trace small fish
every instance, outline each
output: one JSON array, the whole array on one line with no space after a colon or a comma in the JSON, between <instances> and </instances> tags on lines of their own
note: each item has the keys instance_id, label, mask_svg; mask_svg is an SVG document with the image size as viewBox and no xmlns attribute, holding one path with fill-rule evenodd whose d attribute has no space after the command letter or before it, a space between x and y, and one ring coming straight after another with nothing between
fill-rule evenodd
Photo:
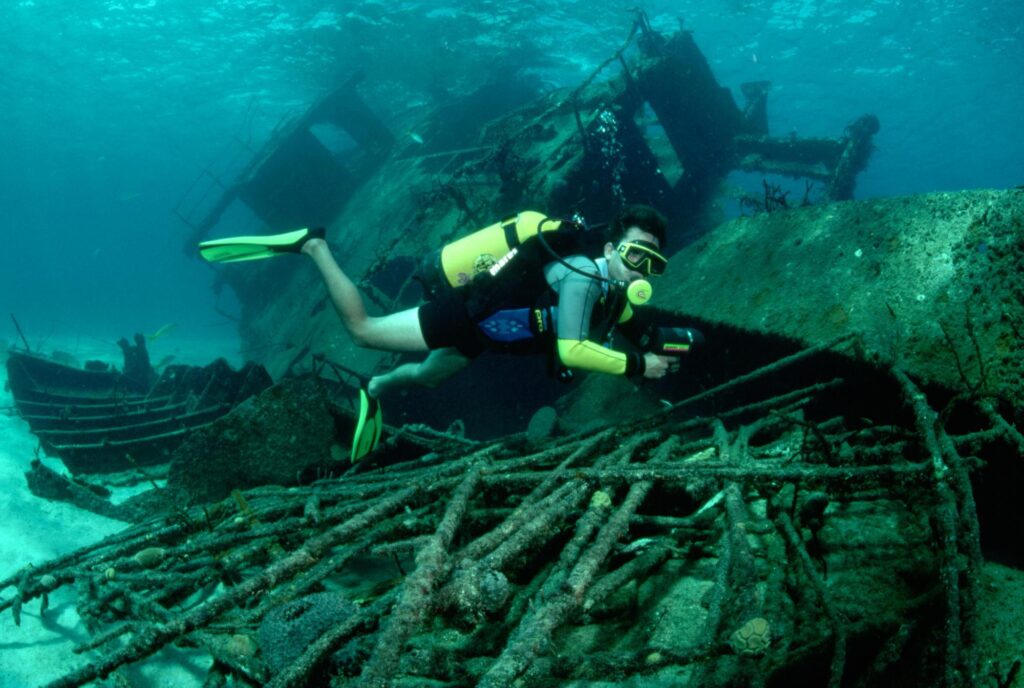
<instances>
[{"instance_id":1,"label":"small fish","mask_svg":"<svg viewBox=\"0 0 1024 688\"><path fill-rule=\"evenodd\" d=\"M178 326L174 323L169 323L159 328L155 333L147 335L147 339L150 341L154 341L176 328Z\"/></svg>"},{"instance_id":2,"label":"small fish","mask_svg":"<svg viewBox=\"0 0 1024 688\"><path fill-rule=\"evenodd\" d=\"M759 63L758 62L758 57L756 53L753 53L752 56L752 62L755 64Z\"/></svg>"},{"instance_id":3,"label":"small fish","mask_svg":"<svg viewBox=\"0 0 1024 688\"><path fill-rule=\"evenodd\" d=\"M422 145L424 143L424 139L418 134L414 132L410 131L408 135L411 140L418 145Z\"/></svg>"}]
</instances>

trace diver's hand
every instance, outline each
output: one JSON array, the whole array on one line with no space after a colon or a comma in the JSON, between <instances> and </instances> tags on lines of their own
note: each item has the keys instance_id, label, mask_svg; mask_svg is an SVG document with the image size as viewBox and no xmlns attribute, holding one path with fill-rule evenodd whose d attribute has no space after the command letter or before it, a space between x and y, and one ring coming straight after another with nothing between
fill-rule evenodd
<instances>
[{"instance_id":1,"label":"diver's hand","mask_svg":"<svg viewBox=\"0 0 1024 688\"><path fill-rule=\"evenodd\" d=\"M659 379L663 377L674 369L673 364L674 362L671 357L648 352L644 355L645 363L645 367L644 378L651 379Z\"/></svg>"}]
</instances>

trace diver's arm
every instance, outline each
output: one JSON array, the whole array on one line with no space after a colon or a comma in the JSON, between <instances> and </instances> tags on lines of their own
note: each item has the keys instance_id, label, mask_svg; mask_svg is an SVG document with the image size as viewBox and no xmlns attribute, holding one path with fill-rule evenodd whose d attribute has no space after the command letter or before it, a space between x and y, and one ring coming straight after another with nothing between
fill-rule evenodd
<instances>
[{"instance_id":1,"label":"diver's arm","mask_svg":"<svg viewBox=\"0 0 1024 688\"><path fill-rule=\"evenodd\" d=\"M647 357L638 353L627 353L610 349L588 339L592 312L602 293L602 284L600 280L577 273L558 263L551 263L545 269L545 274L552 287L558 292L557 351L561 362L568 367L619 375L644 375L647 369ZM596 276L599 272L593 261L583 256L570 256L565 260L578 269Z\"/></svg>"},{"instance_id":2,"label":"diver's arm","mask_svg":"<svg viewBox=\"0 0 1024 688\"><path fill-rule=\"evenodd\" d=\"M646 371L646 357L638 353L632 352L627 353L616 351L587 340L575 340L558 338L558 354L561 361L567 367L576 368L611 374L631 376L636 375L643 375Z\"/></svg>"}]
</instances>

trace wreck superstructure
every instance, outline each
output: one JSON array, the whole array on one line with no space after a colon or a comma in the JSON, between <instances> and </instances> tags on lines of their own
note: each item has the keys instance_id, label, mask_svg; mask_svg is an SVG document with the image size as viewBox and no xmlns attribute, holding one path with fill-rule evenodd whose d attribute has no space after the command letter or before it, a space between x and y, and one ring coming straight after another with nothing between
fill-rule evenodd
<instances>
[{"instance_id":1,"label":"wreck superstructure","mask_svg":"<svg viewBox=\"0 0 1024 688\"><path fill-rule=\"evenodd\" d=\"M767 131L768 82L745 84L743 107L718 83L690 33L681 31L668 38L654 32L641 16L623 46L579 86L529 98L527 90L490 83L461 101L444 104L405 125L414 135L394 138L359 95L357 78L347 82L282 129L215 201L200 203L183 215L193 228L188 245L212 233L239 233L237 228L217 226L226 207L239 200L261 219L263 231L279 231L324 223L346 271L360 278L371 299L384 311L414 304L418 295L409 277L416 258L456 237L520 210L534 207L554 215L581 212L588 218L605 219L625 202L648 203L668 214L672 225L670 248L679 248L710 228L715 221L710 210L725 176L735 169L806 178L822 185L825 198L851 198L856 176L865 166L878 121L868 114L835 139L776 138ZM379 359L326 338L328 326L319 319L334 317L323 307L321 291L310 289L310 276L274 264L224 270L219 276L236 291L243 304L243 336L274 375L293 367L298 352L328 352L343 347L359 364L372 367ZM331 152L313 128L326 121L350 134L352 162ZM288 317L277 308L277 302L290 303ZM275 298L268 297L267 281L274 283Z\"/></svg>"}]
</instances>

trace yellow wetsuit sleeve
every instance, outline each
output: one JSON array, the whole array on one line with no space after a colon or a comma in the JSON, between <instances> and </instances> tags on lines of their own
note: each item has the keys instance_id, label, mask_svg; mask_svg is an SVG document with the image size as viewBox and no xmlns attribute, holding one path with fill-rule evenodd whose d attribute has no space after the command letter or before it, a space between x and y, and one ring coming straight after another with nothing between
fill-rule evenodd
<instances>
[{"instance_id":1,"label":"yellow wetsuit sleeve","mask_svg":"<svg viewBox=\"0 0 1024 688\"><path fill-rule=\"evenodd\" d=\"M628 354L610 349L588 340L558 339L558 352L559 358L564 365L570 368L576 368L617 375L630 375L642 373L644 362L642 356Z\"/></svg>"}]
</instances>

